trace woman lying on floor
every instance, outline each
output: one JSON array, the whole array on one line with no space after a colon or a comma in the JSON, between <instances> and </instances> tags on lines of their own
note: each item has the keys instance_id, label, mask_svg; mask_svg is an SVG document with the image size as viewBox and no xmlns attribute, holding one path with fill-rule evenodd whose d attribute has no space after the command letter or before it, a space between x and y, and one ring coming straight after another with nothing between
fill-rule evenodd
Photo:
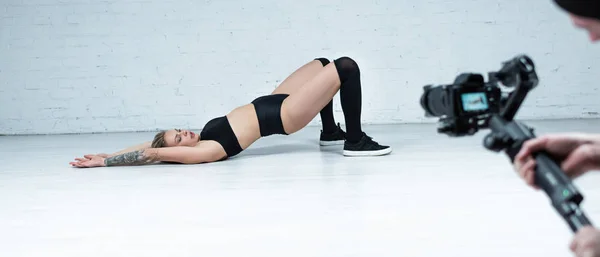
<instances>
[{"instance_id":1,"label":"woman lying on floor","mask_svg":"<svg viewBox=\"0 0 600 257\"><path fill-rule=\"evenodd\" d=\"M259 97L250 103L234 109L227 115L215 118L208 122L199 135L187 130L171 130L159 132L151 142L129 148L111 155L87 155L69 164L75 167L97 167L141 165L157 162L170 162L188 164L195 164L219 161L235 156L260 138L276 134L289 135L301 130L320 113L323 126L320 138L321 145L329 145L344 142L344 156L376 156L388 154L392 151L391 147L380 145L362 131L361 124L361 84L359 67L352 58L342 57L331 62L324 58L318 58L302 66L287 78L269 95ZM332 98L339 91L347 132L344 132L334 121Z\"/></svg>"}]
</instances>

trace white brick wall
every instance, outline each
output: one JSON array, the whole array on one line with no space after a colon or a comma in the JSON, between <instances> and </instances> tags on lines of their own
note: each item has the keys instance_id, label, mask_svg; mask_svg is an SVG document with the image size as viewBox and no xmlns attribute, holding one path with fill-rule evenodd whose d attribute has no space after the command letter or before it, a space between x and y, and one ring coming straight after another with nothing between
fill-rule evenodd
<instances>
[{"instance_id":1,"label":"white brick wall","mask_svg":"<svg viewBox=\"0 0 600 257\"><path fill-rule=\"evenodd\" d=\"M0 134L65 133L123 131L144 131L176 127L201 128L207 120L269 92L293 70L315 57L351 56L359 62L363 73L363 120L367 123L432 122L424 119L418 102L424 83L451 83L460 71L484 72L500 67L500 62L524 52L534 57L542 83L531 95L520 114L520 118L572 117L576 118L597 117L599 110L600 52L597 45L591 44L584 33L571 25L565 14L558 10L550 1L498 0L431 0L427 1L387 0L348 1L211 0L3 0L0 6ZM344 123L338 97L335 103L336 117Z\"/></svg>"}]
</instances>

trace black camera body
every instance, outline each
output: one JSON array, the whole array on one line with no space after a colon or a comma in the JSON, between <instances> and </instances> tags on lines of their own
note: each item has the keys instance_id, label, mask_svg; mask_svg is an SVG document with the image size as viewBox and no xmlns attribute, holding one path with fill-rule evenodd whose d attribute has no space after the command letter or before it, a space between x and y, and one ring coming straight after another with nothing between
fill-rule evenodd
<instances>
[{"instance_id":1,"label":"black camera body","mask_svg":"<svg viewBox=\"0 0 600 257\"><path fill-rule=\"evenodd\" d=\"M482 75L474 73L463 73L455 78L454 84L434 86L427 84L424 88L424 93L420 99L420 103L423 109L425 109L426 117L441 117L438 124L438 133L442 133L456 137L475 134L484 124L491 113L498 112L501 105L501 89L493 83L485 83Z\"/></svg>"},{"instance_id":2,"label":"black camera body","mask_svg":"<svg viewBox=\"0 0 600 257\"><path fill-rule=\"evenodd\" d=\"M485 82L483 76L477 73L463 73L457 76L453 84L436 86L426 85L420 103L425 112L427 117L440 117L439 122L438 132L455 137L475 134L479 129L488 128L488 122L492 114L502 113L503 118L511 121L528 92L537 86L538 80L533 61L527 55L519 55L509 60L504 62L500 70L488 73L488 82ZM505 94L499 84L500 83L507 88L519 89ZM505 110L501 110L504 106Z\"/></svg>"},{"instance_id":3,"label":"black camera body","mask_svg":"<svg viewBox=\"0 0 600 257\"><path fill-rule=\"evenodd\" d=\"M439 117L438 133L442 133L452 137L471 135L484 128L488 128L492 131L484 138L483 145L489 150L497 152L504 151L513 163L524 142L535 137L533 129L520 122L513 119L530 90L537 86L538 79L533 62L527 55L519 55L505 62L499 71L489 72L489 81L485 82L482 75L474 73L463 73L457 76L453 84L434 86L430 85L424 86L424 92L419 102L425 111L427 117ZM549 197L554 208L568 224L573 231L592 224L579 206L584 198L552 157L543 151L532 154L536 161L536 170L534 174L534 181ZM504 92L498 83L500 83L506 88L512 88L512 92Z\"/></svg>"}]
</instances>

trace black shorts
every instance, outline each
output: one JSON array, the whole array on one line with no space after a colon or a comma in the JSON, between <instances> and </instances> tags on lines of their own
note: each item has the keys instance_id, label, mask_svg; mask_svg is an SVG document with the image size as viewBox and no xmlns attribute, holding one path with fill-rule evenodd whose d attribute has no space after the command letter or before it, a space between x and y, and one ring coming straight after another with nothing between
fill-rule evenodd
<instances>
[{"instance_id":1,"label":"black shorts","mask_svg":"<svg viewBox=\"0 0 600 257\"><path fill-rule=\"evenodd\" d=\"M259 97L252 101L256 112L259 124L261 136L264 137L276 134L287 135L284 129L281 117L281 108L283 101L290 95L286 94L273 94Z\"/></svg>"},{"instance_id":2,"label":"black shorts","mask_svg":"<svg viewBox=\"0 0 600 257\"><path fill-rule=\"evenodd\" d=\"M219 143L224 149L228 157L232 157L238 154L243 150L238 141L237 137L232 129L228 119L226 116L222 116L213 119L206 123L200 134L201 140L213 140Z\"/></svg>"}]
</instances>

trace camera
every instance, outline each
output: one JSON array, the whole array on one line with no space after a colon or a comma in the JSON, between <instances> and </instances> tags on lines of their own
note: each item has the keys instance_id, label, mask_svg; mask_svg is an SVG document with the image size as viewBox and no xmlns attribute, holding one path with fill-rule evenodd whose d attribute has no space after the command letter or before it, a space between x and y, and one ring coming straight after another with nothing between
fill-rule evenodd
<instances>
[{"instance_id":1,"label":"camera","mask_svg":"<svg viewBox=\"0 0 600 257\"><path fill-rule=\"evenodd\" d=\"M498 84L502 83L505 87L512 88L516 87L516 83L521 81L517 80L516 76L524 76L527 80L527 90L531 90L537 85L538 81L533 62L527 55L519 55L503 63L503 67L498 71L488 73L489 81L485 83L483 75L476 73L463 73L457 76L452 84L440 85L427 85L423 87L424 91L420 100L421 107L425 110L425 117L440 117L438 124L438 132L456 137L475 134L479 129L487 127L487 122L493 113L499 113L501 108L507 103L510 93L506 94Z\"/></svg>"},{"instance_id":2,"label":"camera","mask_svg":"<svg viewBox=\"0 0 600 257\"><path fill-rule=\"evenodd\" d=\"M453 84L436 86L426 85L420 103L426 113L426 117L442 117L439 122L438 132L453 136L471 135L477 132L491 112L497 112L499 108L501 99L501 89L483 81L483 77L479 74L465 73L459 75L455 80Z\"/></svg>"},{"instance_id":3,"label":"camera","mask_svg":"<svg viewBox=\"0 0 600 257\"><path fill-rule=\"evenodd\" d=\"M538 85L539 80L535 70L535 66L531 58L525 55L518 55L502 63L502 67L498 71L488 72L489 80L485 82L482 74L472 73L463 73L457 76L452 84L434 86L430 85L423 86L424 92L420 99L420 103L425 112L425 117L439 117L437 133L442 133L452 137L457 137L475 134L479 130L488 128L492 131L485 136L483 144L488 150L498 152L503 151L513 163L524 142L535 137L533 129L514 119L515 115L529 92ZM547 152L541 151L533 154L536 161L536 171L534 175L534 183L542 189L549 198L555 210L565 221L573 232L591 223L579 206L584 198L554 159Z\"/></svg>"}]
</instances>

